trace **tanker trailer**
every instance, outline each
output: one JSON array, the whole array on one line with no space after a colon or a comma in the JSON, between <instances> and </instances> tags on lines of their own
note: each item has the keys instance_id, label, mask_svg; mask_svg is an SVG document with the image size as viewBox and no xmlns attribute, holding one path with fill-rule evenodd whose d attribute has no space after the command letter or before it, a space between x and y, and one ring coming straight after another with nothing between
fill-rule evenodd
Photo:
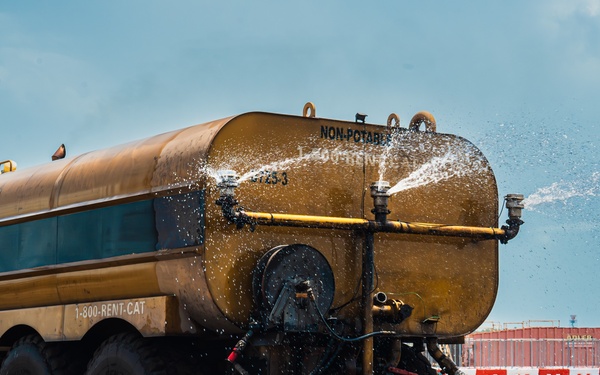
<instances>
[{"instance_id":1,"label":"tanker trailer","mask_svg":"<svg viewBox=\"0 0 600 375\"><path fill-rule=\"evenodd\" d=\"M0 374L216 374L368 374L401 373L434 374L423 353L426 349L448 375L461 371L438 349L438 341L457 342L484 322L494 303L498 284L498 241L505 243L518 234L522 205L520 195L507 195L508 223L498 229L498 195L494 175L485 157L469 141L453 135L437 133L434 118L426 112L416 114L408 128L400 128L398 116L390 115L387 126L367 124L359 113L353 122L316 118L313 104L307 103L302 117L267 113L248 113L171 132L0 176L0 345L4 353Z\"/></svg>"}]
</instances>

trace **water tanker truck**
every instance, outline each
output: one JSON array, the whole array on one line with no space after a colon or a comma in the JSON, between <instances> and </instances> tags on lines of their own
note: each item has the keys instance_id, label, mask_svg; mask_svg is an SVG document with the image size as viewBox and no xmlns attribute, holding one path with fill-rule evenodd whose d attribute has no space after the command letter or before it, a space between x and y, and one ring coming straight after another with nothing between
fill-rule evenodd
<instances>
[{"instance_id":1,"label":"water tanker truck","mask_svg":"<svg viewBox=\"0 0 600 375\"><path fill-rule=\"evenodd\" d=\"M458 343L486 319L494 303L498 286L498 242L506 243L518 234L522 207L520 194L506 195L507 225L498 226L499 199L494 175L484 155L465 138L436 132L435 119L427 111L416 114L408 127L401 127L398 116L391 114L386 126L365 123L365 116L358 113L354 122L318 118L313 104L307 103L301 116L252 112L17 171L15 162L3 161L0 188L0 343L3 358L0 374L406 374L435 375L425 353L438 362L443 372L453 375L461 371L440 349L439 343Z\"/></svg>"}]
</instances>

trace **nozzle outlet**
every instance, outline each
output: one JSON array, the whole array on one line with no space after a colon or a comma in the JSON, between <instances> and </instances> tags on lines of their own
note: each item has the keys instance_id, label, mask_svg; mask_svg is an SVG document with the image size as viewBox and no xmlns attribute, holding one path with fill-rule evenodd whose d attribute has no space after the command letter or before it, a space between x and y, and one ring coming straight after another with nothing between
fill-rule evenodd
<instances>
[{"instance_id":1,"label":"nozzle outlet","mask_svg":"<svg viewBox=\"0 0 600 375\"><path fill-rule=\"evenodd\" d=\"M243 226L243 221L239 220L236 214L235 207L238 203L235 197L235 190L239 185L237 172L231 170L221 170L217 172L217 187L220 191L220 195L218 199L215 203L221 207L224 217L231 223L236 223L239 227Z\"/></svg>"},{"instance_id":2,"label":"nozzle outlet","mask_svg":"<svg viewBox=\"0 0 600 375\"><path fill-rule=\"evenodd\" d=\"M375 304L384 304L386 303L388 299L386 293L380 291L375 294L373 299Z\"/></svg>"},{"instance_id":3,"label":"nozzle outlet","mask_svg":"<svg viewBox=\"0 0 600 375\"><path fill-rule=\"evenodd\" d=\"M520 220L522 215L522 211L524 208L523 202L524 198L523 194L508 194L505 198L506 203L506 207L508 211L509 220Z\"/></svg>"},{"instance_id":4,"label":"nozzle outlet","mask_svg":"<svg viewBox=\"0 0 600 375\"><path fill-rule=\"evenodd\" d=\"M390 195L387 193L390 188L390 184L386 181L375 181L370 186L371 196L374 202L374 207L371 212L375 214L375 220L379 222L384 222L387 220L387 216L390 212L387 207L388 207L388 202Z\"/></svg>"},{"instance_id":5,"label":"nozzle outlet","mask_svg":"<svg viewBox=\"0 0 600 375\"><path fill-rule=\"evenodd\" d=\"M217 186L220 190L221 197L225 196L230 197L234 196L234 189L239 186L238 177L237 173L232 170L221 170L217 172Z\"/></svg>"}]
</instances>

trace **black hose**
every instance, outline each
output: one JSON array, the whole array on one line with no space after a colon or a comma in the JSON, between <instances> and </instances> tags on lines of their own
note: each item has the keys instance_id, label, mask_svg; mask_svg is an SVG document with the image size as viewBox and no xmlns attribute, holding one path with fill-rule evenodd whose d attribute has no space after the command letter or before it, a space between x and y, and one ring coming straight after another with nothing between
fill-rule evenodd
<instances>
[{"instance_id":1,"label":"black hose","mask_svg":"<svg viewBox=\"0 0 600 375\"><path fill-rule=\"evenodd\" d=\"M309 288L307 291L308 295L319 315L321 320L330 333L334 337L340 341L347 342L355 342L367 339L374 336L385 335L398 335L395 331L381 331L371 332L367 334L356 337L344 337L337 334L331 327L319 309L316 302L312 288Z\"/></svg>"},{"instance_id":2,"label":"black hose","mask_svg":"<svg viewBox=\"0 0 600 375\"><path fill-rule=\"evenodd\" d=\"M341 350L342 344L337 344L334 352L332 353L331 349L334 344L335 338L331 337L326 350L321 357L318 365L311 371L309 375L320 375L329 368Z\"/></svg>"}]
</instances>

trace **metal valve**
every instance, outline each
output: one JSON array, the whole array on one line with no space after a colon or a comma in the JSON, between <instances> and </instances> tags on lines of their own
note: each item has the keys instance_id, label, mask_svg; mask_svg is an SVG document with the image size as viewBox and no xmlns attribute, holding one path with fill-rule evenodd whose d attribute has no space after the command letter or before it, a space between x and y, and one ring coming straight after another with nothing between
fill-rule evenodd
<instances>
[{"instance_id":1,"label":"metal valve","mask_svg":"<svg viewBox=\"0 0 600 375\"><path fill-rule=\"evenodd\" d=\"M520 220L522 215L522 209L524 209L524 206L522 202L524 200L524 196L521 194L508 194L505 198L506 203L506 207L508 211L509 220Z\"/></svg>"},{"instance_id":2,"label":"metal valve","mask_svg":"<svg viewBox=\"0 0 600 375\"><path fill-rule=\"evenodd\" d=\"M374 201L374 207L371 212L375 214L375 220L378 222L384 222L387 220L387 216L390 212L388 209L388 201L390 196L387 192L390 188L390 184L386 181L375 181L370 186L371 196Z\"/></svg>"}]
</instances>

